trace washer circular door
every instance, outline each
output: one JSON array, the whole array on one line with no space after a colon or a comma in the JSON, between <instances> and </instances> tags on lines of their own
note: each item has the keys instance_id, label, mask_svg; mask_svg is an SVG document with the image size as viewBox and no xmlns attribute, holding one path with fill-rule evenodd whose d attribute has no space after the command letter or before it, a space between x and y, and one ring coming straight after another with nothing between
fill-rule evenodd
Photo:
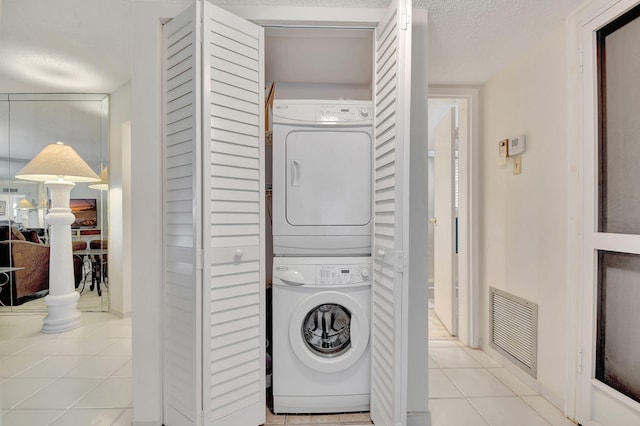
<instances>
[{"instance_id":1,"label":"washer circular door","mask_svg":"<svg viewBox=\"0 0 640 426\"><path fill-rule=\"evenodd\" d=\"M330 291L324 291L310 296L297 305L292 314L289 329L289 338L291 346L298 359L307 366L317 371L330 373L342 371L354 365L361 357L368 346L370 330L369 323L369 318L360 304L352 297L342 292Z\"/></svg>"}]
</instances>

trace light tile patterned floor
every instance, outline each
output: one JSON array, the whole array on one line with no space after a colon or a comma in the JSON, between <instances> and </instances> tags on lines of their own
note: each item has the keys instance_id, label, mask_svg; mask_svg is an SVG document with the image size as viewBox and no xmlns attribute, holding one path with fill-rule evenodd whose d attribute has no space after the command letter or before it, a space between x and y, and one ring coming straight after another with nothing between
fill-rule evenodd
<instances>
[{"instance_id":1,"label":"light tile patterned floor","mask_svg":"<svg viewBox=\"0 0 640 426\"><path fill-rule=\"evenodd\" d=\"M434 339L433 334L441 336L443 328L434 312L430 312L429 385L429 404L433 426L576 426L554 406L484 352L464 347L456 340L446 336Z\"/></svg>"},{"instance_id":2,"label":"light tile patterned floor","mask_svg":"<svg viewBox=\"0 0 640 426\"><path fill-rule=\"evenodd\" d=\"M108 313L85 313L83 327L66 333L47 335L40 333L44 314L0 314L0 422L1 426L44 425L68 426L83 425L130 425L132 420L131 345L131 319L121 320ZM574 425L547 401L482 351L465 348L455 339L448 335L435 316L430 314L430 327L439 338L430 341L430 407L433 426L517 425L530 426L570 426ZM360 426L371 425L368 413L359 413L324 415L273 415L267 410L267 425L343 425Z\"/></svg>"},{"instance_id":3,"label":"light tile patterned floor","mask_svg":"<svg viewBox=\"0 0 640 426\"><path fill-rule=\"evenodd\" d=\"M130 425L132 417L131 341L131 320L118 318L108 313L83 313L84 326L71 331L52 335L41 334L43 314L23 314L5 314L0 316L0 422L1 426L42 425L72 426L81 425Z\"/></svg>"}]
</instances>

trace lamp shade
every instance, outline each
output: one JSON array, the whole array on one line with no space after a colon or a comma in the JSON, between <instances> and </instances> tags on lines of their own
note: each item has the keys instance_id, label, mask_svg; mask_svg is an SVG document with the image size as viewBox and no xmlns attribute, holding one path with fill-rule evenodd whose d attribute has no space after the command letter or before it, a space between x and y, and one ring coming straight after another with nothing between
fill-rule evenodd
<instances>
[{"instance_id":1,"label":"lamp shade","mask_svg":"<svg viewBox=\"0 0 640 426\"><path fill-rule=\"evenodd\" d=\"M35 207L26 199L22 199L18 202L17 207L19 209L35 209Z\"/></svg>"},{"instance_id":2,"label":"lamp shade","mask_svg":"<svg viewBox=\"0 0 640 426\"><path fill-rule=\"evenodd\" d=\"M89 185L89 188L101 190L108 190L109 188L108 173L108 169L105 167L101 169L100 177L100 181Z\"/></svg>"},{"instance_id":3,"label":"lamp shade","mask_svg":"<svg viewBox=\"0 0 640 426\"><path fill-rule=\"evenodd\" d=\"M61 142L54 143L47 146L28 163L16 174L16 178L26 180L36 181L40 182L45 181L63 180L69 182L93 182L101 180L81 157L69 146Z\"/></svg>"}]
</instances>

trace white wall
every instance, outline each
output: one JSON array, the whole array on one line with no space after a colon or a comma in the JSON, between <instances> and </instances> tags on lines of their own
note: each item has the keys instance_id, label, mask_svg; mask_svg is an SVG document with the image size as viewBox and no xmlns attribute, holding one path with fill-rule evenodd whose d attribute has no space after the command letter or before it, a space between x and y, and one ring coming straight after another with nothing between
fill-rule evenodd
<instances>
[{"instance_id":1,"label":"white wall","mask_svg":"<svg viewBox=\"0 0 640 426\"><path fill-rule=\"evenodd\" d=\"M136 237L131 239L132 289L133 400L134 406L133 425L162 425L162 356L161 324L162 319L161 294L162 285L161 270L162 255L161 244L162 219L161 130L161 19L174 17L192 2L187 0L169 3L151 0L132 2L132 98L131 183L131 209L132 213L131 228Z\"/></svg>"},{"instance_id":2,"label":"white wall","mask_svg":"<svg viewBox=\"0 0 640 426\"><path fill-rule=\"evenodd\" d=\"M123 265L125 253L123 245L126 239L130 239L131 235L124 235L124 222L130 219L124 216L123 205L123 140L129 137L123 131L122 125L131 119L131 84L127 83L110 95L109 168L109 197L108 236L110 253L109 254L109 285L110 311L121 317L127 317L131 315L131 282L130 273L125 274L125 269Z\"/></svg>"},{"instance_id":3,"label":"white wall","mask_svg":"<svg viewBox=\"0 0 640 426\"><path fill-rule=\"evenodd\" d=\"M483 320L482 347L488 350L488 287L492 286L539 304L538 379L544 396L557 405L562 406L568 377L567 360L567 251L567 183L568 179L567 136L567 52L565 36L565 26L561 26L539 42L538 46L524 52L523 56L484 85L482 97L482 126L480 220L481 286ZM526 135L527 151L522 155L523 170L521 175L512 175L512 159L505 167L498 164L498 141L519 134Z\"/></svg>"}]
</instances>

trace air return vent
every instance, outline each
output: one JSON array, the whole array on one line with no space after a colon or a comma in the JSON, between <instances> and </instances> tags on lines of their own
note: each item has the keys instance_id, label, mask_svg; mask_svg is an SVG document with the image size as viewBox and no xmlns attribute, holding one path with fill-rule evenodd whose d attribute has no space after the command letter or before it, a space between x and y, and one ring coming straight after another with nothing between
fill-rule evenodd
<instances>
[{"instance_id":1,"label":"air return vent","mask_svg":"<svg viewBox=\"0 0 640 426\"><path fill-rule=\"evenodd\" d=\"M537 333L538 305L497 289L490 287L490 346L513 362L533 377L537 376Z\"/></svg>"}]
</instances>

